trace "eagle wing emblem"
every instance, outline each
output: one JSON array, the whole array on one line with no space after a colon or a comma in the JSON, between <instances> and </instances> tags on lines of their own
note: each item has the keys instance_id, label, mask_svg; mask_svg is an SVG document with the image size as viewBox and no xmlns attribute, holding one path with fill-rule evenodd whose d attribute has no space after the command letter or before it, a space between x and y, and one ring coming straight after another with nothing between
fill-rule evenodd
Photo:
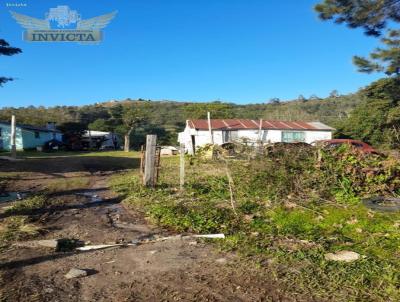
<instances>
[{"instance_id":1,"label":"eagle wing emblem","mask_svg":"<svg viewBox=\"0 0 400 302\"><path fill-rule=\"evenodd\" d=\"M12 11L10 12L12 16L20 25L26 29L36 29L41 30L50 29L50 25L48 21L31 17L26 15L20 14Z\"/></svg>"},{"instance_id":2,"label":"eagle wing emblem","mask_svg":"<svg viewBox=\"0 0 400 302\"><path fill-rule=\"evenodd\" d=\"M78 21L77 28L79 30L99 30L107 26L110 21L116 16L117 12L118 11L114 11L114 12L96 17L84 20L82 20Z\"/></svg>"}]
</instances>

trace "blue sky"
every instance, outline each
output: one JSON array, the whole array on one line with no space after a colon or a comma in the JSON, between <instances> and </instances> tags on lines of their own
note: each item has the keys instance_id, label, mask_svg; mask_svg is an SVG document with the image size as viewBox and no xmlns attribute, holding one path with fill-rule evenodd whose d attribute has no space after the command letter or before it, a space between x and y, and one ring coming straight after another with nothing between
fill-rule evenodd
<instances>
[{"instance_id":1,"label":"blue sky","mask_svg":"<svg viewBox=\"0 0 400 302\"><path fill-rule=\"evenodd\" d=\"M0 75L18 78L0 89L0 106L26 106L81 105L113 99L138 98L158 100L164 99L182 101L211 101L218 100L239 103L261 103L275 97L286 99L296 98L299 94L325 96L335 88L341 93L352 92L378 78L378 75L359 74L351 62L352 55L366 55L379 43L376 39L364 36L362 32L319 20L311 7L318 1L304 0L176 0L55 1L51 0L13 1L4 0L0 4L0 38L6 39L11 45L23 48L23 54L10 57L0 56ZM60 5L67 5L81 14L82 18L86 19L118 10L118 15L104 30L104 41L98 45L84 45L64 43L29 43L22 40L22 29L10 15L9 10L41 19L49 9ZM6 7L6 3L26 3L27 7Z\"/></svg>"}]
</instances>

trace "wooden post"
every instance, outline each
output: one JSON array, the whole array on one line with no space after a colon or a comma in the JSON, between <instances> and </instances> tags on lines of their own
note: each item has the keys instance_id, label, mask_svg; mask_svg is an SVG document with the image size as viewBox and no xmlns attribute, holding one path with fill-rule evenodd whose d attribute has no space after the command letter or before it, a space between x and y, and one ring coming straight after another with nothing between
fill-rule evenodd
<instances>
[{"instance_id":1,"label":"wooden post","mask_svg":"<svg viewBox=\"0 0 400 302\"><path fill-rule=\"evenodd\" d=\"M185 176L185 146L184 144L180 144L180 190L181 192L184 190Z\"/></svg>"},{"instance_id":2,"label":"wooden post","mask_svg":"<svg viewBox=\"0 0 400 302\"><path fill-rule=\"evenodd\" d=\"M208 121L209 133L212 146L213 144L214 146L214 142L212 130L211 121L210 112L207 112Z\"/></svg>"},{"instance_id":3,"label":"wooden post","mask_svg":"<svg viewBox=\"0 0 400 302\"><path fill-rule=\"evenodd\" d=\"M12 115L11 122L11 135L10 139L11 149L11 157L15 159L16 159L16 122L15 115Z\"/></svg>"},{"instance_id":4,"label":"wooden post","mask_svg":"<svg viewBox=\"0 0 400 302\"><path fill-rule=\"evenodd\" d=\"M156 160L155 155L156 157L156 148L157 136L155 135L147 135L146 138L146 144L145 163L143 180L143 184L146 186L153 187L155 186Z\"/></svg>"},{"instance_id":5,"label":"wooden post","mask_svg":"<svg viewBox=\"0 0 400 302\"><path fill-rule=\"evenodd\" d=\"M144 152L144 147L145 146L141 145L140 158L140 173L143 178L144 170L144 157L145 159Z\"/></svg>"}]
</instances>

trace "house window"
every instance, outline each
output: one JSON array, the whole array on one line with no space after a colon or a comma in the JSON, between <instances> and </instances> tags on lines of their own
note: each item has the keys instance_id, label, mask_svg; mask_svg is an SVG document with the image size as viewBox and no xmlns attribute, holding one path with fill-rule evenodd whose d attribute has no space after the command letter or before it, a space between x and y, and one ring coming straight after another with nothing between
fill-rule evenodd
<instances>
[{"instance_id":1,"label":"house window","mask_svg":"<svg viewBox=\"0 0 400 302\"><path fill-rule=\"evenodd\" d=\"M238 131L236 130L231 130L227 131L223 131L223 141L224 143L233 141L238 139Z\"/></svg>"},{"instance_id":2,"label":"house window","mask_svg":"<svg viewBox=\"0 0 400 302\"><path fill-rule=\"evenodd\" d=\"M38 139L40 138L40 132L39 131L35 131L34 134L35 138Z\"/></svg>"},{"instance_id":3,"label":"house window","mask_svg":"<svg viewBox=\"0 0 400 302\"><path fill-rule=\"evenodd\" d=\"M282 142L292 143L293 142L305 142L305 132L295 131L282 131Z\"/></svg>"}]
</instances>

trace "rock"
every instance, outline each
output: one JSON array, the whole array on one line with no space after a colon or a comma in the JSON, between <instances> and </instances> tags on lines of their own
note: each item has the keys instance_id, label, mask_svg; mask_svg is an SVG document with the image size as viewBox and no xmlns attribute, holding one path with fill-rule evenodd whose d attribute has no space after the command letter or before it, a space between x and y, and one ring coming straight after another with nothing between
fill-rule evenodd
<instances>
[{"instance_id":1,"label":"rock","mask_svg":"<svg viewBox=\"0 0 400 302\"><path fill-rule=\"evenodd\" d=\"M197 241L190 241L188 244L191 246L197 245L198 244Z\"/></svg>"},{"instance_id":2,"label":"rock","mask_svg":"<svg viewBox=\"0 0 400 302\"><path fill-rule=\"evenodd\" d=\"M79 277L84 277L88 275L88 272L85 270L74 268L72 268L65 276L66 279L78 278Z\"/></svg>"},{"instance_id":3,"label":"rock","mask_svg":"<svg viewBox=\"0 0 400 302\"><path fill-rule=\"evenodd\" d=\"M218 258L220 259L216 259L216 262L219 264L226 264L228 262L226 258Z\"/></svg>"},{"instance_id":4,"label":"rock","mask_svg":"<svg viewBox=\"0 0 400 302\"><path fill-rule=\"evenodd\" d=\"M155 250L151 250L153 251L149 251L149 254L153 255L157 253L159 251Z\"/></svg>"},{"instance_id":5,"label":"rock","mask_svg":"<svg viewBox=\"0 0 400 302\"><path fill-rule=\"evenodd\" d=\"M50 294L54 292L54 289L49 287L50 288L45 288L44 291L45 293Z\"/></svg>"},{"instance_id":6,"label":"rock","mask_svg":"<svg viewBox=\"0 0 400 302\"><path fill-rule=\"evenodd\" d=\"M352 251L339 251L335 253L329 253L325 254L325 258L326 260L335 261L350 262L358 260L360 258L360 254L357 253Z\"/></svg>"}]
</instances>

